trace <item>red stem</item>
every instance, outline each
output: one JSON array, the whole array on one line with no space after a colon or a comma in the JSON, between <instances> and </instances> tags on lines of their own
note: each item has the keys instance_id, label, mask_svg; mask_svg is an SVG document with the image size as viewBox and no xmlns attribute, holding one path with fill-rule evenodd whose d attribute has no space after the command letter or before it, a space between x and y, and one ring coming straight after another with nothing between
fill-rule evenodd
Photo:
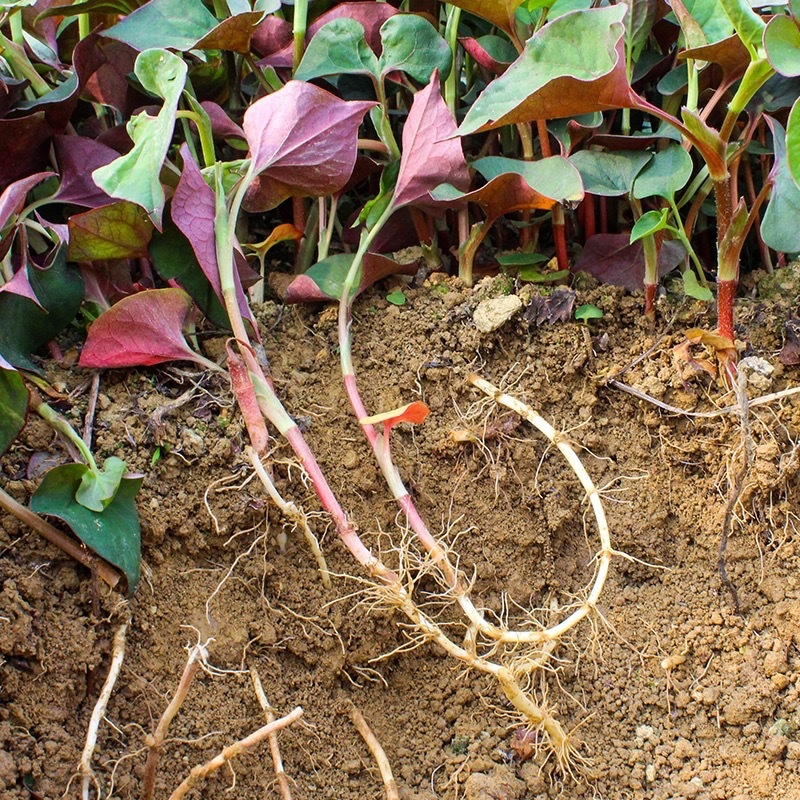
<instances>
[{"instance_id":1,"label":"red stem","mask_svg":"<svg viewBox=\"0 0 800 800\"><path fill-rule=\"evenodd\" d=\"M721 280L717 282L717 286L718 330L720 335L734 342L734 329L733 312L734 300L738 284L738 280Z\"/></svg>"}]
</instances>

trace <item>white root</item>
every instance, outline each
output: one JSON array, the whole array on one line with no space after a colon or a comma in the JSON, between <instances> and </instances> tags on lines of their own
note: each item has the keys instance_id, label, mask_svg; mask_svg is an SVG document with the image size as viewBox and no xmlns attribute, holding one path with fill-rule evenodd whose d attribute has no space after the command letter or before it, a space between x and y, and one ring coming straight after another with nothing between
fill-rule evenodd
<instances>
[{"instance_id":1,"label":"white root","mask_svg":"<svg viewBox=\"0 0 800 800\"><path fill-rule=\"evenodd\" d=\"M267 734L277 782L279 786L283 800L292 800L292 796L288 777L284 769L276 729ZM274 723L276 719L271 706L264 691L259 675L255 667L251 666L249 671L256 695L268 723Z\"/></svg>"},{"instance_id":2,"label":"white root","mask_svg":"<svg viewBox=\"0 0 800 800\"><path fill-rule=\"evenodd\" d=\"M389 761L383 748L364 717L352 702L347 701L347 712L354 725L364 740L378 766L384 784L387 800L400 800L399 790L393 775Z\"/></svg>"},{"instance_id":3,"label":"white root","mask_svg":"<svg viewBox=\"0 0 800 800\"><path fill-rule=\"evenodd\" d=\"M79 774L82 780L81 793L83 800L89 800L90 792L90 787L93 783L100 798L100 792L97 780L91 766L92 759L97 742L100 724L105 715L107 707L122 666L124 660L127 629L130 621L126 620L119 628L114 636L112 648L112 657L107 676L100 694L92 713L87 732L85 744L79 764Z\"/></svg>"}]
</instances>

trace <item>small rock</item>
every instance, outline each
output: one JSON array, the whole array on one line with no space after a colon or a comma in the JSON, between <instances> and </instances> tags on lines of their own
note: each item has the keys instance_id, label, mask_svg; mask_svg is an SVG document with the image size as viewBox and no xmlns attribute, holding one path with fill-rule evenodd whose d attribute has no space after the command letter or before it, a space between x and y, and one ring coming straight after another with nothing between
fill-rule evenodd
<instances>
[{"instance_id":1,"label":"small rock","mask_svg":"<svg viewBox=\"0 0 800 800\"><path fill-rule=\"evenodd\" d=\"M781 759L786 751L790 740L785 735L775 735L768 738L765 743L765 753L770 760L776 761Z\"/></svg>"},{"instance_id":2,"label":"small rock","mask_svg":"<svg viewBox=\"0 0 800 800\"><path fill-rule=\"evenodd\" d=\"M475 310L473 320L479 331L486 333L494 331L500 328L521 310L523 306L521 299L515 295L507 295L482 301Z\"/></svg>"},{"instance_id":3,"label":"small rock","mask_svg":"<svg viewBox=\"0 0 800 800\"><path fill-rule=\"evenodd\" d=\"M748 385L759 391L767 391L771 386L774 372L774 368L769 362L762 358L754 356L750 356L743 359L739 362L738 367L739 371L743 373L747 380Z\"/></svg>"},{"instance_id":4,"label":"small rock","mask_svg":"<svg viewBox=\"0 0 800 800\"><path fill-rule=\"evenodd\" d=\"M466 800L521 800L526 794L526 784L517 778L510 769L504 766L498 766L490 774L480 773L473 773L467 780L465 786L465 794Z\"/></svg>"}]
</instances>

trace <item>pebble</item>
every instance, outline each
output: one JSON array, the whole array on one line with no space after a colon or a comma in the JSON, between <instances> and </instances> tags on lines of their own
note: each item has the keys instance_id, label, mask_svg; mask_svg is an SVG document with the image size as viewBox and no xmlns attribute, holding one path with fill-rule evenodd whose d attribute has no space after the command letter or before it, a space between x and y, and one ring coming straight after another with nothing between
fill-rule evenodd
<instances>
[{"instance_id":1,"label":"pebble","mask_svg":"<svg viewBox=\"0 0 800 800\"><path fill-rule=\"evenodd\" d=\"M523 306L522 300L517 295L507 295L482 301L477 307L473 315L473 320L479 331L486 333L494 331L500 328L520 311Z\"/></svg>"}]
</instances>

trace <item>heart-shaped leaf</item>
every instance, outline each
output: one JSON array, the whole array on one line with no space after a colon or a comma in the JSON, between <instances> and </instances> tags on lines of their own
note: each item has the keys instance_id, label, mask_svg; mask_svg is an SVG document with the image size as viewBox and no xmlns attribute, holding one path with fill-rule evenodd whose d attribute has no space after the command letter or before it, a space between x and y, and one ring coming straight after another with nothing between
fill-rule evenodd
<instances>
[{"instance_id":1,"label":"heart-shaped leaf","mask_svg":"<svg viewBox=\"0 0 800 800\"><path fill-rule=\"evenodd\" d=\"M0 456L4 453L25 425L28 405L29 393L19 372L0 355Z\"/></svg>"},{"instance_id":2,"label":"heart-shaped leaf","mask_svg":"<svg viewBox=\"0 0 800 800\"><path fill-rule=\"evenodd\" d=\"M673 197L675 193L684 187L692 175L693 165L691 157L680 145L670 143L667 147L653 155L635 179L632 192L635 198L642 199L655 196L667 198Z\"/></svg>"},{"instance_id":3,"label":"heart-shaped leaf","mask_svg":"<svg viewBox=\"0 0 800 800\"><path fill-rule=\"evenodd\" d=\"M178 103L186 81L187 67L183 60L167 50L153 49L140 53L136 60L135 71L144 88L164 99L163 106L156 117L150 116L145 110L128 122L128 132L134 143L133 149L104 167L94 170L92 176L97 186L111 196L136 203L145 209L156 227L160 230L165 196L160 180L160 172L172 138Z\"/></svg>"},{"instance_id":4,"label":"heart-shaped leaf","mask_svg":"<svg viewBox=\"0 0 800 800\"><path fill-rule=\"evenodd\" d=\"M397 208L428 198L429 192L444 181L459 188L466 188L469 184L469 174L460 141L452 137L456 129L456 124L440 93L438 72L434 71L429 84L415 94L402 134L402 155L392 204Z\"/></svg>"},{"instance_id":5,"label":"heart-shaped leaf","mask_svg":"<svg viewBox=\"0 0 800 800\"><path fill-rule=\"evenodd\" d=\"M401 71L420 83L429 83L434 70L438 70L442 77L446 77L449 72L452 58L449 46L434 27L425 18L415 15L399 14L389 18L381 28L382 51L379 62L380 75L384 76L390 72Z\"/></svg>"},{"instance_id":6,"label":"heart-shaped leaf","mask_svg":"<svg viewBox=\"0 0 800 800\"><path fill-rule=\"evenodd\" d=\"M458 131L461 136L509 124L549 118L566 117L597 111L635 106L637 101L628 83L623 48L625 3L607 7L570 13L549 22L529 39L522 54L500 77L493 80L472 105Z\"/></svg>"},{"instance_id":7,"label":"heart-shaped leaf","mask_svg":"<svg viewBox=\"0 0 800 800\"><path fill-rule=\"evenodd\" d=\"M117 23L103 32L103 36L121 41L138 50L143 51L149 48L171 48L177 50L190 50L218 25L218 21L200 0L150 0Z\"/></svg>"},{"instance_id":8,"label":"heart-shaped leaf","mask_svg":"<svg viewBox=\"0 0 800 800\"><path fill-rule=\"evenodd\" d=\"M353 254L335 254L312 266L308 271L294 279L287 289L284 299L285 303L320 302L340 299L344 283L353 259ZM386 257L368 252L363 259L361 278L353 295L355 297L366 288L379 280L393 274L415 274L417 268L414 264L402 265Z\"/></svg>"},{"instance_id":9,"label":"heart-shaped leaf","mask_svg":"<svg viewBox=\"0 0 800 800\"><path fill-rule=\"evenodd\" d=\"M582 150L570 155L569 160L579 170L585 192L600 196L620 196L630 192L636 177L651 158L653 154L648 151L625 151L607 152L595 150Z\"/></svg>"},{"instance_id":10,"label":"heart-shaped leaf","mask_svg":"<svg viewBox=\"0 0 800 800\"><path fill-rule=\"evenodd\" d=\"M191 297L181 289L169 288L146 291L124 298L98 317L88 330L87 339L78 364L83 367L107 368L141 366L149 366L171 360L191 360L203 363L202 358L189 347L183 336L183 327L192 307Z\"/></svg>"},{"instance_id":11,"label":"heart-shaped leaf","mask_svg":"<svg viewBox=\"0 0 800 800\"><path fill-rule=\"evenodd\" d=\"M668 209L663 209L659 211L652 210L645 213L637 220L630 233L630 243L632 244L641 239L652 235L658 231L666 229L668 225L667 221Z\"/></svg>"},{"instance_id":12,"label":"heart-shaped leaf","mask_svg":"<svg viewBox=\"0 0 800 800\"><path fill-rule=\"evenodd\" d=\"M776 71L785 76L793 77L800 76L800 30L795 20L789 17L778 15L773 17L767 25L764 35L764 45L769 62Z\"/></svg>"},{"instance_id":13,"label":"heart-shaped leaf","mask_svg":"<svg viewBox=\"0 0 800 800\"><path fill-rule=\"evenodd\" d=\"M60 202L73 204L92 208L113 202L113 198L98 188L91 177L92 171L110 163L120 154L111 148L95 140L75 135L54 137L54 142L61 175L61 184L55 199Z\"/></svg>"},{"instance_id":14,"label":"heart-shaped leaf","mask_svg":"<svg viewBox=\"0 0 800 800\"><path fill-rule=\"evenodd\" d=\"M108 205L97 207L83 213L73 215L69 220L69 235L68 260L81 262L142 257L147 255L147 250L153 231L153 226L148 216L139 205L128 201L119 201Z\"/></svg>"},{"instance_id":15,"label":"heart-shaped leaf","mask_svg":"<svg viewBox=\"0 0 800 800\"><path fill-rule=\"evenodd\" d=\"M262 211L271 208L290 196L322 196L335 193L343 188L352 173L356 158L358 129L364 114L376 103L369 101L346 102L312 84L292 80L277 91L253 103L244 114L243 128L249 145L253 165L260 177L248 194L246 208L252 211Z\"/></svg>"},{"instance_id":16,"label":"heart-shaped leaf","mask_svg":"<svg viewBox=\"0 0 800 800\"><path fill-rule=\"evenodd\" d=\"M574 265L574 271L585 271L602 282L623 287L631 291L641 290L643 286L645 265L643 249L641 241L630 245L628 234L597 234L588 238L584 248ZM672 241L665 241L659 250L658 275L663 276L676 267L685 258L685 251L680 243Z\"/></svg>"},{"instance_id":17,"label":"heart-shaped leaf","mask_svg":"<svg viewBox=\"0 0 800 800\"><path fill-rule=\"evenodd\" d=\"M361 74L378 77L380 72L377 58L366 42L364 28L357 20L347 17L340 17L329 22L316 33L307 46L301 62L294 76L296 80L309 81L317 78L343 74Z\"/></svg>"},{"instance_id":18,"label":"heart-shaped leaf","mask_svg":"<svg viewBox=\"0 0 800 800\"><path fill-rule=\"evenodd\" d=\"M76 498L82 479L89 468L82 464L70 464L50 469L31 498L30 505L34 512L56 517L64 521L84 544L103 558L121 569L127 579L129 596L135 592L140 576L141 535L135 500L142 482L142 478L123 478L113 499L101 512L92 511L79 503Z\"/></svg>"}]
</instances>

